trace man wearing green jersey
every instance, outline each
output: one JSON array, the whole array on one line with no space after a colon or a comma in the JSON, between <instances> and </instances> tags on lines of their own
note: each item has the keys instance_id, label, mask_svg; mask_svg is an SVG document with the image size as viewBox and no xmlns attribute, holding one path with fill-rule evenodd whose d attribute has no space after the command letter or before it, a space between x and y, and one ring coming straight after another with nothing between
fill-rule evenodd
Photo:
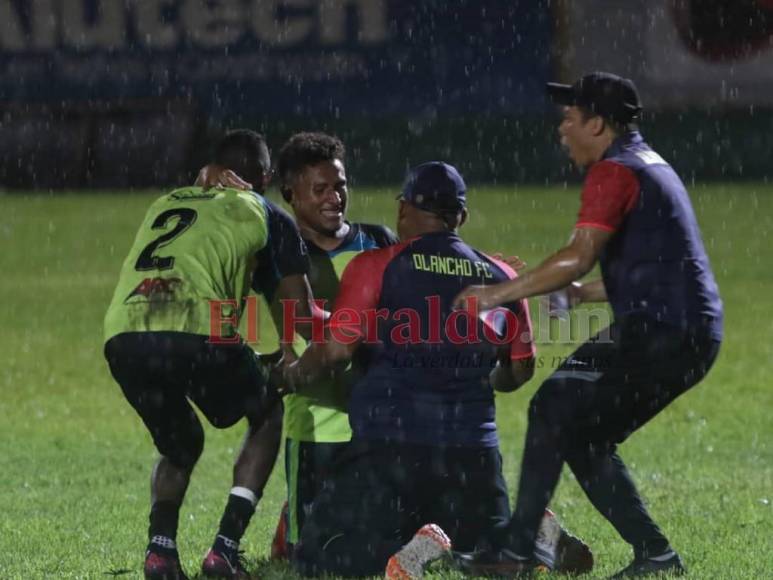
<instances>
[{"instance_id":1,"label":"man wearing green jersey","mask_svg":"<svg viewBox=\"0 0 773 580\"><path fill-rule=\"evenodd\" d=\"M392 231L383 226L348 222L346 218L348 199L347 180L344 163L345 147L338 138L322 133L300 133L291 137L280 150L277 167L282 196L292 209L302 236L308 248L311 264L309 279L316 300L323 300L330 308L338 292L340 275L351 260L361 252L395 244L399 241ZM272 556L285 557L298 540L301 526L333 463L352 436L347 411L349 391L346 385L329 380L315 387L313 397L295 394L285 396L285 461L288 492L287 510L283 513L272 548ZM364 349L353 362L351 373L356 374L363 368Z\"/></svg>"},{"instance_id":2,"label":"man wearing green jersey","mask_svg":"<svg viewBox=\"0 0 773 580\"><path fill-rule=\"evenodd\" d=\"M239 543L274 464L281 437L281 407L278 394L267 386L265 365L236 332L249 287L261 292L268 288L280 298L294 300L297 316L309 316L308 255L290 216L252 191L190 187L173 191L154 202L147 213L121 270L118 284L105 318L105 357L126 398L146 424L161 455L152 472L149 541L144 568L145 578L172 580L186 579L179 561L176 543L179 512L193 468L203 450L204 432L189 401L193 401L213 426L225 429L246 416L248 427L243 446L235 461L232 487L216 538L201 567L205 576L247 578L238 556ZM270 173L270 157L263 137L251 131L239 130L228 134L217 146L214 162L249 178L259 192L267 185Z\"/></svg>"},{"instance_id":3,"label":"man wearing green jersey","mask_svg":"<svg viewBox=\"0 0 773 580\"><path fill-rule=\"evenodd\" d=\"M303 132L292 136L281 149L277 163L282 197L292 208L302 237L308 248L311 265L309 279L315 298L331 305L338 292L340 275L351 260L361 252L395 244L399 241L392 231L383 226L348 222L346 216L348 201L347 181L344 163L345 147L338 138L323 133ZM329 380L318 384L313 397L294 394L285 396L285 464L289 499L282 513L272 547L272 558L286 558L299 537L301 526L333 463L352 435L346 410L349 395L347 385ZM245 188L251 187L249 181L225 167L210 165L202 169L198 182L210 186L218 185ZM266 294L271 301L272 313L279 329L284 328L282 306L269 290ZM366 354L363 348L353 362L351 372L347 373L349 379L362 369Z\"/></svg>"}]
</instances>

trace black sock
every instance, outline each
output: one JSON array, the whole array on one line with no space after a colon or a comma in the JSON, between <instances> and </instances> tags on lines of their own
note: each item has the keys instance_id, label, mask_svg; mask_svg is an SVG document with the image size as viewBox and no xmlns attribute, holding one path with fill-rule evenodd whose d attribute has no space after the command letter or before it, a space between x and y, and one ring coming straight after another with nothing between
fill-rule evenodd
<instances>
[{"instance_id":1,"label":"black sock","mask_svg":"<svg viewBox=\"0 0 773 580\"><path fill-rule=\"evenodd\" d=\"M255 511L255 507L251 501L242 497L230 494L224 513L221 519L218 534L234 543L239 543Z\"/></svg>"},{"instance_id":2,"label":"black sock","mask_svg":"<svg viewBox=\"0 0 773 580\"><path fill-rule=\"evenodd\" d=\"M148 531L148 535L150 544L149 548L159 552L168 551L176 551L175 543L178 525L180 505L170 501L159 501L153 504L149 518L150 522Z\"/></svg>"}]
</instances>

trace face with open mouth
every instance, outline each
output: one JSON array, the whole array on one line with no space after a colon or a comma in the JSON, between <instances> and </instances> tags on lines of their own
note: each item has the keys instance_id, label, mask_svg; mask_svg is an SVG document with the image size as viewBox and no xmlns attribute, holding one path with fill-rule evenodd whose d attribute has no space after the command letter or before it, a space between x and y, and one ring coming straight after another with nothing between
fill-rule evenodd
<instances>
[{"instance_id":1,"label":"face with open mouth","mask_svg":"<svg viewBox=\"0 0 773 580\"><path fill-rule=\"evenodd\" d=\"M308 166L296 177L292 186L292 192L291 203L299 226L303 229L312 230L317 233L326 236L334 236L344 225L348 197L346 175L343 163L336 159Z\"/></svg>"},{"instance_id":2,"label":"face with open mouth","mask_svg":"<svg viewBox=\"0 0 773 580\"><path fill-rule=\"evenodd\" d=\"M584 118L582 111L576 105L562 108L562 119L558 131L562 147L577 167L584 168L596 161L595 154L595 144L596 136L589 120Z\"/></svg>"}]
</instances>

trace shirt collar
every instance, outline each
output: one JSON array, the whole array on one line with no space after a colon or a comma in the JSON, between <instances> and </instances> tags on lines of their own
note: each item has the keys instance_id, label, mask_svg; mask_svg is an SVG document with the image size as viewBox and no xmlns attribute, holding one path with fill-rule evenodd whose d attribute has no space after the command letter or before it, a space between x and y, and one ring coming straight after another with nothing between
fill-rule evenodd
<instances>
[{"instance_id":1,"label":"shirt collar","mask_svg":"<svg viewBox=\"0 0 773 580\"><path fill-rule=\"evenodd\" d=\"M614 156L620 153L628 146L634 144L638 144L643 142L643 138L638 131L630 131L619 136L615 139L605 152L602 159L606 159Z\"/></svg>"}]
</instances>

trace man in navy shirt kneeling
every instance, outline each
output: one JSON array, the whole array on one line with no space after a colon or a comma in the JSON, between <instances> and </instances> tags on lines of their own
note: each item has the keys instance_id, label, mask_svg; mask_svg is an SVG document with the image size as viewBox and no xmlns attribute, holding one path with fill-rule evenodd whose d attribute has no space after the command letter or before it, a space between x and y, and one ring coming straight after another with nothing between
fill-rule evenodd
<instances>
[{"instance_id":1,"label":"man in navy shirt kneeling","mask_svg":"<svg viewBox=\"0 0 773 580\"><path fill-rule=\"evenodd\" d=\"M356 350L367 359L364 375L354 384L348 408L353 438L313 505L293 556L295 568L305 575L369 576L384 573L391 579L420 577L424 565L450 549L471 550L490 539L496 527L505 527L510 517L507 487L503 478L495 419L494 390L512 391L533 376L534 352L527 301L509 302L493 313L453 312L452 299L469 284L491 284L515 278L515 272L506 264L477 251L462 241L457 231L467 218L465 183L454 167L433 161L418 166L410 173L400 200L397 228L401 244L358 254L345 269L323 341L315 341L298 361L285 369L285 381L293 390L311 393L314 383L330 368L350 360ZM593 565L589 548L563 531L543 505L546 533L556 532L546 565L564 571L586 571Z\"/></svg>"}]
</instances>

